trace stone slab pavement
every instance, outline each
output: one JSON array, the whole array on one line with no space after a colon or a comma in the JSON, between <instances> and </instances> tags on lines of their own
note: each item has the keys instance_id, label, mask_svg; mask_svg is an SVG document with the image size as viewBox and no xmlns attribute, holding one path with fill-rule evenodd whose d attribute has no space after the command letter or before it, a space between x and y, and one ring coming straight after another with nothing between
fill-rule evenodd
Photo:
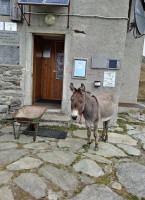
<instances>
[{"instance_id":1,"label":"stone slab pavement","mask_svg":"<svg viewBox=\"0 0 145 200\"><path fill-rule=\"evenodd\" d=\"M91 138L92 142L90 149L85 149L84 146L87 142L87 136L86 129L71 130L67 129L68 134L66 139L58 139L41 137L37 137L34 143L32 136L21 135L18 141L14 139L11 126L0 126L0 200L34 200L38 199L42 200L62 200L66 199L77 200L122 200L145 199L145 121L137 119L133 120L129 120L129 117L124 114L118 117L122 122L119 127L109 129L109 136L108 143L99 140L99 151L94 151L94 142L93 133Z\"/></svg>"}]
</instances>

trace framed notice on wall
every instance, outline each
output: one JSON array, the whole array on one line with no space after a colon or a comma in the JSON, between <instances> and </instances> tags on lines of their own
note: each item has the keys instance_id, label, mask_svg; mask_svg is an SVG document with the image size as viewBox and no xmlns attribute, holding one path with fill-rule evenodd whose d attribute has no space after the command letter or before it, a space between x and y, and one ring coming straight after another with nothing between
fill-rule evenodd
<instances>
[{"instance_id":1,"label":"framed notice on wall","mask_svg":"<svg viewBox=\"0 0 145 200\"><path fill-rule=\"evenodd\" d=\"M116 72L112 71L104 71L104 76L103 87L115 87L115 84Z\"/></svg>"},{"instance_id":2,"label":"framed notice on wall","mask_svg":"<svg viewBox=\"0 0 145 200\"><path fill-rule=\"evenodd\" d=\"M76 58L75 60L74 58L74 62L73 73L72 78L81 79L86 79L86 73L87 63L87 59L82 59Z\"/></svg>"}]
</instances>

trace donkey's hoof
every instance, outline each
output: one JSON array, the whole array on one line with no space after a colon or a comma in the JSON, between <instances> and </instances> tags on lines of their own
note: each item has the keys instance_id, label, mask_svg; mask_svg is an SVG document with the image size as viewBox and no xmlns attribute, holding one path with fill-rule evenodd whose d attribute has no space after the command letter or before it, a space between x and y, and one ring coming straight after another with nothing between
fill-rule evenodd
<instances>
[{"instance_id":1,"label":"donkey's hoof","mask_svg":"<svg viewBox=\"0 0 145 200\"><path fill-rule=\"evenodd\" d=\"M104 141L104 138L100 136L99 139L99 141Z\"/></svg>"},{"instance_id":2,"label":"donkey's hoof","mask_svg":"<svg viewBox=\"0 0 145 200\"><path fill-rule=\"evenodd\" d=\"M94 151L98 151L99 149L99 147L94 147Z\"/></svg>"}]
</instances>

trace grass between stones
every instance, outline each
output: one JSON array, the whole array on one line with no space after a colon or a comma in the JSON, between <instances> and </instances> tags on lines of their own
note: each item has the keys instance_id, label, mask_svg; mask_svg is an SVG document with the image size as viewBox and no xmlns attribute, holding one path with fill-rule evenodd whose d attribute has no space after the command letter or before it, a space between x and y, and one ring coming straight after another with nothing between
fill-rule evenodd
<instances>
[{"instance_id":1,"label":"grass between stones","mask_svg":"<svg viewBox=\"0 0 145 200\"><path fill-rule=\"evenodd\" d=\"M113 171L111 173L107 174L106 174L103 176L101 176L95 179L95 184L103 184L107 186L108 187L110 187L110 183L113 181L115 181L119 182L117 177L116 175L116 171L115 167L113 167ZM124 199L129 200L139 200L139 198L132 194L127 192L125 188L126 187L122 187L122 189L120 190L118 190L111 188L112 190L113 191L118 194L118 195L123 197ZM140 199L143 200L145 199Z\"/></svg>"},{"instance_id":2,"label":"grass between stones","mask_svg":"<svg viewBox=\"0 0 145 200\"><path fill-rule=\"evenodd\" d=\"M126 121L122 119L118 119L117 122L117 123L119 126L119 127L123 128L123 129L126 134L127 130L126 125L128 123Z\"/></svg>"},{"instance_id":3,"label":"grass between stones","mask_svg":"<svg viewBox=\"0 0 145 200\"><path fill-rule=\"evenodd\" d=\"M81 130L85 130L87 128L80 128L77 126L72 124L68 127L64 126L42 126L40 127L47 128L54 129L58 130L69 131Z\"/></svg>"}]
</instances>

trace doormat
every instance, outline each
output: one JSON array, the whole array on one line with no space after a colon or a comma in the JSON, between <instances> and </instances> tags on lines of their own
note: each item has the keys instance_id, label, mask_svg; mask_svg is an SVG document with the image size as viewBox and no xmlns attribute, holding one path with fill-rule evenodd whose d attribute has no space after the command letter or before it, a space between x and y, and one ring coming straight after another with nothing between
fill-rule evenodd
<instances>
[{"instance_id":1,"label":"doormat","mask_svg":"<svg viewBox=\"0 0 145 200\"><path fill-rule=\"evenodd\" d=\"M37 134L37 136L47 137L49 138L64 139L67 137L67 132L60 130L51 129L47 128L39 128ZM31 131L30 133L30 129L27 129L23 131L24 136L25 135L28 135L33 136L34 134L35 133Z\"/></svg>"}]
</instances>

